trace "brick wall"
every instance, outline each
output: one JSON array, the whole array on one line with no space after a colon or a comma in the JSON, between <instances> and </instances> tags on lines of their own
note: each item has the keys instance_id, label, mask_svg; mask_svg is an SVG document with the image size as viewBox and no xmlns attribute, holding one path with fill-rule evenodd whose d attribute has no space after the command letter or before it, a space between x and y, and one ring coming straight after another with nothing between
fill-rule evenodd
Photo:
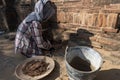
<instances>
[{"instance_id":1,"label":"brick wall","mask_svg":"<svg viewBox=\"0 0 120 80\"><path fill-rule=\"evenodd\" d=\"M120 35L119 31L120 21L119 15L120 11L120 0L50 0L55 4L57 11L56 9L57 16L56 14L56 19L53 20L52 26L56 27L53 31L55 37L53 38L59 38L63 40L75 41L78 44L83 45L90 45L94 47L103 48L109 50L120 50ZM57 22L57 27L56 25ZM57 36L56 34L57 32ZM75 35L72 35L73 34ZM92 34L94 35L91 35ZM92 36L89 36L90 35Z\"/></svg>"}]
</instances>

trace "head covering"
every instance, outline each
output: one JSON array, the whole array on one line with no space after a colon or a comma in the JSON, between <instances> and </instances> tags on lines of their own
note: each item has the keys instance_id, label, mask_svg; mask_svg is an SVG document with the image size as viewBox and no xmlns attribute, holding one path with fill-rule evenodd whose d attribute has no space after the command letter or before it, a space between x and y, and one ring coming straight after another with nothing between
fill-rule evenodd
<instances>
[{"instance_id":1,"label":"head covering","mask_svg":"<svg viewBox=\"0 0 120 80\"><path fill-rule=\"evenodd\" d=\"M43 9L43 21L47 21L49 19L53 16L54 13L55 15L55 9L54 9L52 4L49 0L45 5Z\"/></svg>"},{"instance_id":2,"label":"head covering","mask_svg":"<svg viewBox=\"0 0 120 80\"><path fill-rule=\"evenodd\" d=\"M38 21L42 21L44 16L44 14L46 14L47 13L48 14L47 12L43 14L43 10L45 5L49 0L39 0L35 5L34 11L29 14L24 20L23 22L26 23L27 22ZM49 13L53 13L54 12L53 10L49 9L48 10ZM50 12L50 10L51 10L51 11ZM52 14L50 14L50 15L51 15ZM53 12L52 12L52 11L53 11Z\"/></svg>"}]
</instances>

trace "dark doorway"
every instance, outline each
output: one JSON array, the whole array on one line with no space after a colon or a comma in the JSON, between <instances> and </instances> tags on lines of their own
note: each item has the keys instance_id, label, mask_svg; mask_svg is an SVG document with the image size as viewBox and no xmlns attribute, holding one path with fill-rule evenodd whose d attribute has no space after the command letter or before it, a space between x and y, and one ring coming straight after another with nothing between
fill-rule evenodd
<instances>
[{"instance_id":1,"label":"dark doorway","mask_svg":"<svg viewBox=\"0 0 120 80\"><path fill-rule=\"evenodd\" d=\"M120 31L120 13L119 13L117 18L116 29L118 29L117 33L119 33Z\"/></svg>"},{"instance_id":2,"label":"dark doorway","mask_svg":"<svg viewBox=\"0 0 120 80\"><path fill-rule=\"evenodd\" d=\"M15 8L15 0L5 0L6 4L6 8L5 13L7 21L9 28L10 31L12 31L16 30L18 23L18 18L17 20L18 16Z\"/></svg>"}]
</instances>

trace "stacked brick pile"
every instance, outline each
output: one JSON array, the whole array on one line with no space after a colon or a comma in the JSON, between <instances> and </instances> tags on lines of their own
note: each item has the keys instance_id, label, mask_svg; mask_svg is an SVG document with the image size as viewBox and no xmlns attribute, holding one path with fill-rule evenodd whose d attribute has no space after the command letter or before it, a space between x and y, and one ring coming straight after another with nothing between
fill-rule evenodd
<instances>
[{"instance_id":1,"label":"stacked brick pile","mask_svg":"<svg viewBox=\"0 0 120 80\"><path fill-rule=\"evenodd\" d=\"M120 9L120 0L52 0L52 2L54 2L57 8L57 10L56 21L53 21L53 27L55 22L59 23L56 25L58 25L57 29L53 32L58 34L55 36L58 36L64 40L68 40L72 37L69 36L72 34L76 34L77 36L76 38L80 40L80 41L83 40L84 42L84 43L88 44L90 43L93 47L104 48L108 50L120 50L120 31L119 33L120 25L120 15L119 17ZM94 35L90 36L87 35L91 35L91 32ZM89 39L89 43L88 40L85 39ZM74 38L73 36L72 38ZM81 33L78 33L79 32Z\"/></svg>"}]
</instances>

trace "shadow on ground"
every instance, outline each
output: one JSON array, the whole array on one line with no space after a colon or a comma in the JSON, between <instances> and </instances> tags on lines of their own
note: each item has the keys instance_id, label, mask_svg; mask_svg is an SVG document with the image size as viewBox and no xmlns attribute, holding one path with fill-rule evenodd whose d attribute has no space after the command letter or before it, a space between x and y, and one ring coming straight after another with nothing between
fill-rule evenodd
<instances>
[{"instance_id":1,"label":"shadow on ground","mask_svg":"<svg viewBox=\"0 0 120 80\"><path fill-rule=\"evenodd\" d=\"M58 77L60 76L60 69L59 62L58 64L55 60L55 67L53 71L46 77L42 79L39 80L54 80Z\"/></svg>"},{"instance_id":2,"label":"shadow on ground","mask_svg":"<svg viewBox=\"0 0 120 80\"><path fill-rule=\"evenodd\" d=\"M81 46L85 46L92 47L92 44L90 38L91 37L95 35L87 30L83 29L79 29L78 28L77 33L71 33L70 35L70 39L67 41L69 41L68 45L72 46L76 46L77 45ZM73 43L70 43L71 42ZM74 45L73 45L73 44L74 44Z\"/></svg>"},{"instance_id":3,"label":"shadow on ground","mask_svg":"<svg viewBox=\"0 0 120 80\"><path fill-rule=\"evenodd\" d=\"M4 53L0 51L0 80L19 80L15 77L14 72L14 70L17 64L18 63L19 63L18 61L16 64L16 60L18 60L13 57L8 56L1 54Z\"/></svg>"},{"instance_id":4,"label":"shadow on ground","mask_svg":"<svg viewBox=\"0 0 120 80\"><path fill-rule=\"evenodd\" d=\"M104 70L99 72L97 76L94 80L120 80L120 69L111 69L109 70Z\"/></svg>"}]
</instances>

